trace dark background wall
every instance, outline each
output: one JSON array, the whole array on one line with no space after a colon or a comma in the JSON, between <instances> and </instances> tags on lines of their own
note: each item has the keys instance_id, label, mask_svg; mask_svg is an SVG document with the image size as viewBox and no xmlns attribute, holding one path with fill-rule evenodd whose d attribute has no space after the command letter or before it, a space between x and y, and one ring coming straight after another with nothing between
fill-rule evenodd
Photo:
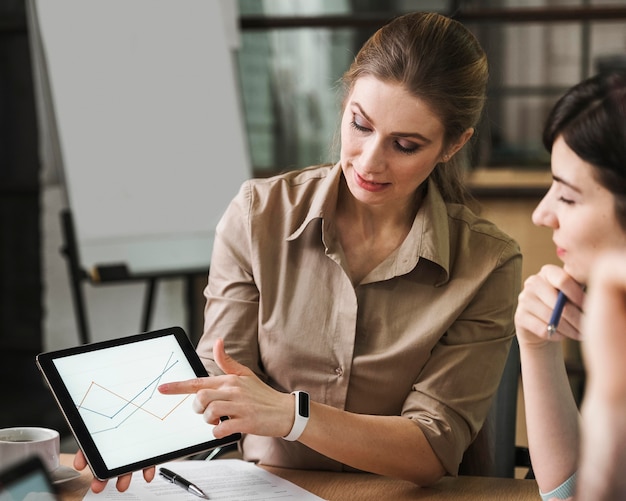
<instances>
[{"instance_id":1,"label":"dark background wall","mask_svg":"<svg viewBox=\"0 0 626 501\"><path fill-rule=\"evenodd\" d=\"M41 247L40 194L37 128L30 57L24 0L0 0L0 379L3 388L0 409L0 427L23 425L51 426L62 430L64 423L35 366L34 356L42 350L42 280L40 252Z\"/></svg>"}]
</instances>

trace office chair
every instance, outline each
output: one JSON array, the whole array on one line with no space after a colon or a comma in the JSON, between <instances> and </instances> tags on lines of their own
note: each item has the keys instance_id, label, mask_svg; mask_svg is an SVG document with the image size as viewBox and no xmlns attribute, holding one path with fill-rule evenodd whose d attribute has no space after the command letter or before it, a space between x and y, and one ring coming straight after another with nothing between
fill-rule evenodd
<instances>
[{"instance_id":1,"label":"office chair","mask_svg":"<svg viewBox=\"0 0 626 501\"><path fill-rule=\"evenodd\" d=\"M534 478L528 448L516 445L516 433L517 405L520 370L520 362L519 347L516 337L512 342L500 383L495 395L489 412L482 429L465 453L459 469L459 475L467 475L515 478L515 467L527 468L526 478Z\"/></svg>"}]
</instances>

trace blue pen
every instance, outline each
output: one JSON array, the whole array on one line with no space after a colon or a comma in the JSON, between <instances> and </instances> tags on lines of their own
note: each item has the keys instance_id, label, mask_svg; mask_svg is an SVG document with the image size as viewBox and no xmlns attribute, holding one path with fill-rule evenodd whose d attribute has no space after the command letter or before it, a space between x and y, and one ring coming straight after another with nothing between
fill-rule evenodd
<instances>
[{"instance_id":1,"label":"blue pen","mask_svg":"<svg viewBox=\"0 0 626 501\"><path fill-rule=\"evenodd\" d=\"M547 327L548 335L551 336L556 333L557 327L561 317L567 298L565 294L561 291L559 291L556 303L553 310L550 320Z\"/></svg>"}]
</instances>

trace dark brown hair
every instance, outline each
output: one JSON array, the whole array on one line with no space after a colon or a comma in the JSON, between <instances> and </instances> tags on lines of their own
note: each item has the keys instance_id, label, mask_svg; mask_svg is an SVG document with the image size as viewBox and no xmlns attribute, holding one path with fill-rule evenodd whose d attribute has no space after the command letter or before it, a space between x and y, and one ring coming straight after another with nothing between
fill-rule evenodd
<instances>
[{"instance_id":1,"label":"dark brown hair","mask_svg":"<svg viewBox=\"0 0 626 501\"><path fill-rule=\"evenodd\" d=\"M617 71L598 74L583 81L569 89L557 102L549 114L543 133L543 144L550 153L556 138L562 137L567 145L580 158L594 167L594 174L597 181L614 195L616 216L622 228L626 231L626 71Z\"/></svg>"}]
</instances>

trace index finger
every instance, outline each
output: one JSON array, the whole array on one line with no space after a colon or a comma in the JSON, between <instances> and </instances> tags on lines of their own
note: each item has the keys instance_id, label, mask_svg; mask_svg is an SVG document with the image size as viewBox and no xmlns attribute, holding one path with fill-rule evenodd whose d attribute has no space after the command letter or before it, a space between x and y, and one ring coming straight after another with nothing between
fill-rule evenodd
<instances>
[{"instance_id":1,"label":"index finger","mask_svg":"<svg viewBox=\"0 0 626 501\"><path fill-rule=\"evenodd\" d=\"M544 277L547 282L553 287L559 291L563 292L567 298L568 302L574 305L581 311L585 296L585 291L581 284L565 272L565 270L555 265L544 265L540 271L540 275Z\"/></svg>"},{"instance_id":2,"label":"index finger","mask_svg":"<svg viewBox=\"0 0 626 501\"><path fill-rule=\"evenodd\" d=\"M199 378L194 378L183 381L170 382L159 385L158 388L159 392L163 394L194 394L203 389L211 388L208 382L211 378L207 377L201 377Z\"/></svg>"}]
</instances>

